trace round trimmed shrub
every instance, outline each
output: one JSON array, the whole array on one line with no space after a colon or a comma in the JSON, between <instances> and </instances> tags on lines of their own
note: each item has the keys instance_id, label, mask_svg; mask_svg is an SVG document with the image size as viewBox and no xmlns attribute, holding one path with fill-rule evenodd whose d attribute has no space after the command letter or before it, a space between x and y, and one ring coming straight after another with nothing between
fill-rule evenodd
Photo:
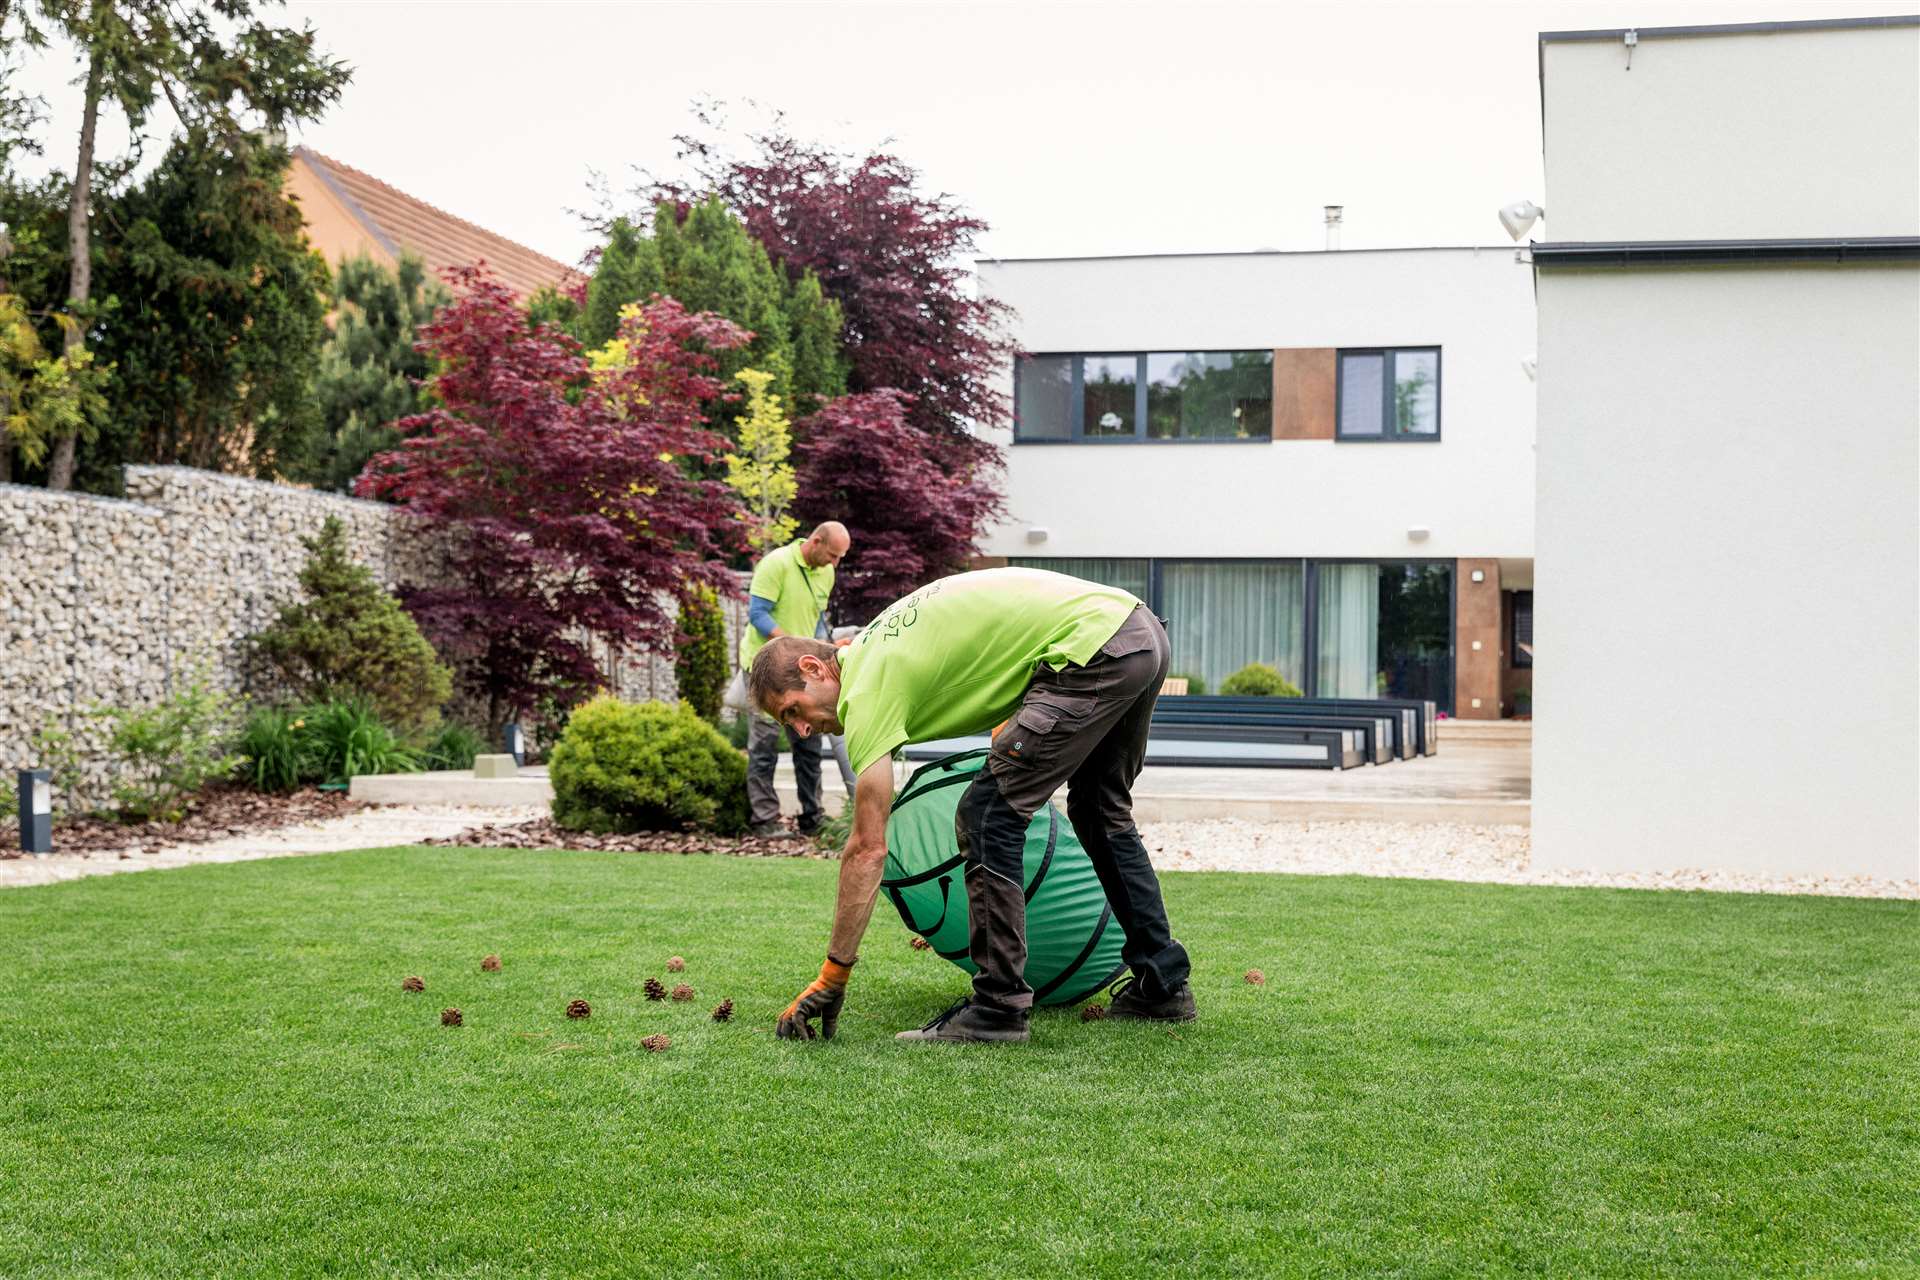
<instances>
[{"instance_id":1,"label":"round trimmed shrub","mask_svg":"<svg viewBox=\"0 0 1920 1280\"><path fill-rule=\"evenodd\" d=\"M1221 696L1256 697L1302 697L1302 691L1279 673L1275 667L1261 663L1251 663L1225 678L1219 690Z\"/></svg>"},{"instance_id":2,"label":"round trimmed shrub","mask_svg":"<svg viewBox=\"0 0 1920 1280\"><path fill-rule=\"evenodd\" d=\"M574 710L550 759L549 770L554 793L554 821L562 828L603 833L699 829L730 836L744 830L747 821L746 762L742 754L689 707L651 703L627 703L602 694Z\"/></svg>"}]
</instances>

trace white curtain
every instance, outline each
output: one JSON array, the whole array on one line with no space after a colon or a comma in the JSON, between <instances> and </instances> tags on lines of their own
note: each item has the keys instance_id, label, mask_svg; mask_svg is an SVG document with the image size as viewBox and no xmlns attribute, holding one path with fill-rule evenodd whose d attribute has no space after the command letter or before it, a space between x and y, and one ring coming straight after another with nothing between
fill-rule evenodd
<instances>
[{"instance_id":1,"label":"white curtain","mask_svg":"<svg viewBox=\"0 0 1920 1280\"><path fill-rule=\"evenodd\" d=\"M1323 564L1318 566L1318 653L1317 657L1318 697L1369 698L1377 696L1380 565L1374 564Z\"/></svg>"},{"instance_id":2,"label":"white curtain","mask_svg":"<svg viewBox=\"0 0 1920 1280\"><path fill-rule=\"evenodd\" d=\"M1204 678L1209 692L1217 692L1221 681L1248 663L1261 662L1274 666L1293 684L1304 687L1304 574L1299 562L1263 563L1161 563L1161 612L1168 618L1172 653L1171 672Z\"/></svg>"},{"instance_id":3,"label":"white curtain","mask_svg":"<svg viewBox=\"0 0 1920 1280\"><path fill-rule=\"evenodd\" d=\"M1009 562L1015 565L1046 570L1125 590L1144 602L1149 602L1149 561L1141 559L1101 558L1017 558Z\"/></svg>"}]
</instances>

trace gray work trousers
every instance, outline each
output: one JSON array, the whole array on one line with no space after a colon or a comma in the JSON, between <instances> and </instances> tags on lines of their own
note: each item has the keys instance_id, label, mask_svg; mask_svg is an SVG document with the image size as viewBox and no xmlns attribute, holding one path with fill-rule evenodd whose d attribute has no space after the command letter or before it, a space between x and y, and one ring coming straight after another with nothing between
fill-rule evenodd
<instances>
[{"instance_id":1,"label":"gray work trousers","mask_svg":"<svg viewBox=\"0 0 1920 1280\"><path fill-rule=\"evenodd\" d=\"M780 806L774 782L779 750L780 725L759 710L749 711L748 773L747 784L751 818L755 825L777 821L780 817ZM803 830L811 830L823 820L821 785L822 744L819 736L791 739L796 784L801 808L800 825Z\"/></svg>"}]
</instances>

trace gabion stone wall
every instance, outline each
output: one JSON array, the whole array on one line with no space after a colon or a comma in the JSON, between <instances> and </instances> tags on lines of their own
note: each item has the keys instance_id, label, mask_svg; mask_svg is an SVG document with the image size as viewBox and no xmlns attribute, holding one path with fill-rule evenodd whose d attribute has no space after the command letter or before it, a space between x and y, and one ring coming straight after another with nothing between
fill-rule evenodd
<instances>
[{"instance_id":1,"label":"gabion stone wall","mask_svg":"<svg viewBox=\"0 0 1920 1280\"><path fill-rule=\"evenodd\" d=\"M241 642L269 622L279 606L298 595L297 574L307 555L301 544L332 514L347 524L351 551L386 586L434 583L444 562L445 540L410 516L383 504L179 467L129 467L124 501L0 484L0 763L6 770L0 790L10 811L13 770L31 766L33 732L52 719L81 734L90 759L71 803L94 805L105 801L110 778L99 731L76 712L96 703L127 708L152 705L200 669L219 687L247 695L268 692L251 687ZM659 656L618 652L599 642L593 647L618 697L669 700L676 696L672 662ZM735 648L744 610L729 601ZM477 720L475 708L455 708L455 715Z\"/></svg>"}]
</instances>

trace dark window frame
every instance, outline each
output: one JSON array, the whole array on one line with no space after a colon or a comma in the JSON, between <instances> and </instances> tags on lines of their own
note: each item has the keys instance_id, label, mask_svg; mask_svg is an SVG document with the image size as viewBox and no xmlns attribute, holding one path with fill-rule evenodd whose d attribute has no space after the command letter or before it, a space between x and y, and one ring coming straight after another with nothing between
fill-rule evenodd
<instances>
[{"instance_id":1,"label":"dark window frame","mask_svg":"<svg viewBox=\"0 0 1920 1280\"><path fill-rule=\"evenodd\" d=\"M1014 360L1014 397L1015 417L1012 443L1019 445L1088 445L1099 446L1152 445L1156 446L1273 444L1271 431L1264 435L1154 437L1147 435L1147 356L1170 353L1166 348L1132 350L1104 350L1025 352ZM1135 421L1133 434L1126 436L1087 436L1084 432L1084 358L1135 358ZM1071 360L1067 436L1022 436L1018 414L1021 367L1028 359L1065 358ZM1265 352L1271 357L1272 348L1191 348L1198 351Z\"/></svg>"},{"instance_id":2,"label":"dark window frame","mask_svg":"<svg viewBox=\"0 0 1920 1280\"><path fill-rule=\"evenodd\" d=\"M1150 595L1145 602L1157 615L1164 612L1162 573L1167 564L1300 565L1304 575L1302 657L1304 678L1301 686L1306 697L1320 697L1318 686L1319 630L1319 570L1322 566L1346 564L1444 566L1449 570L1447 625L1448 700L1436 706L1437 712L1453 717L1458 696L1458 613L1460 577L1457 559L1445 557L1270 557L1175 556L1157 557L1129 556L1086 557L1014 556L1009 561L1017 565L1035 560L1087 558L1146 562Z\"/></svg>"},{"instance_id":3,"label":"dark window frame","mask_svg":"<svg viewBox=\"0 0 1920 1280\"><path fill-rule=\"evenodd\" d=\"M1444 375L1442 349L1439 345L1414 346L1338 348L1336 360L1335 442L1340 443L1438 443L1442 440ZM1401 354L1433 354L1435 362L1435 382L1434 431L1430 433L1400 433L1395 430L1393 399L1396 382L1395 358ZM1384 361L1380 413L1381 431L1377 434L1348 434L1343 431L1345 400L1344 364L1349 355L1356 356L1382 356Z\"/></svg>"}]
</instances>

